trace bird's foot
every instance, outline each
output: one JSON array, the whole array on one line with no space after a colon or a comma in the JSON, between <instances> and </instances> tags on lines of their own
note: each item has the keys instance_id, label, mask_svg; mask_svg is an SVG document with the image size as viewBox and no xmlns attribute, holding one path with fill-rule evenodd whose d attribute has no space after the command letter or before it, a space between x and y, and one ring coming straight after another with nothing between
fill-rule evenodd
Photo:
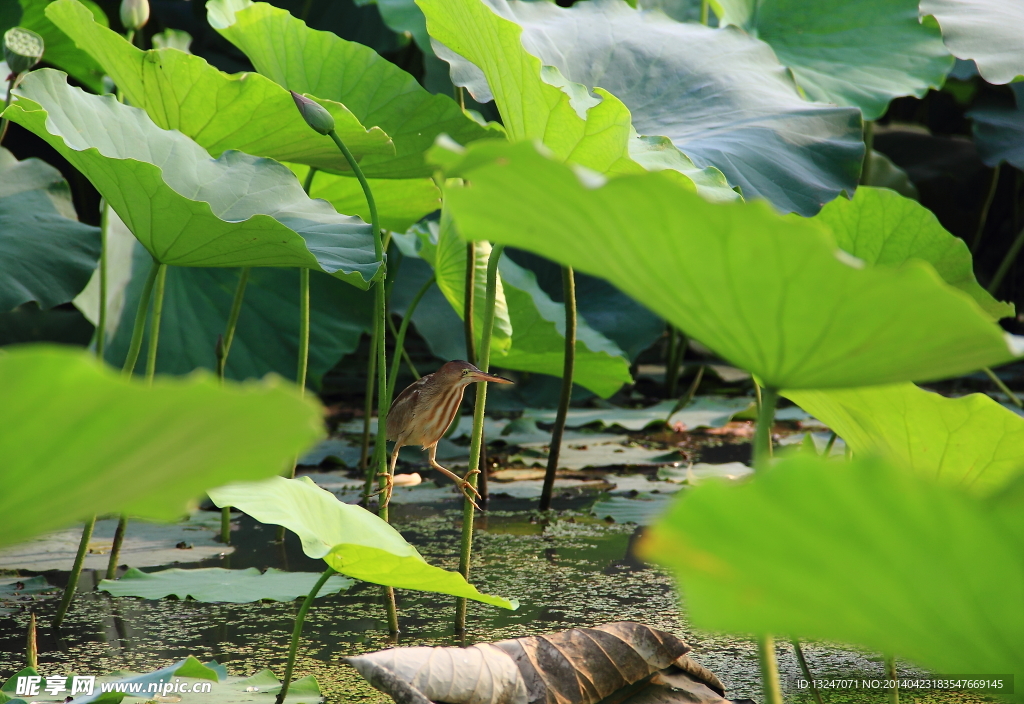
<instances>
[{"instance_id":1,"label":"bird's foot","mask_svg":"<svg viewBox=\"0 0 1024 704\"><path fill-rule=\"evenodd\" d=\"M394 480L391 474L387 472L382 472L377 474L378 477L386 477L385 486L370 494L369 496L383 496L380 508L386 508L389 504L392 494L394 484Z\"/></svg>"},{"instance_id":2,"label":"bird's foot","mask_svg":"<svg viewBox=\"0 0 1024 704\"><path fill-rule=\"evenodd\" d=\"M458 482L459 487L466 499L470 501L477 510L481 510L479 506L475 500L481 498L481 495L475 486L469 482L469 477L482 472L478 469L469 470Z\"/></svg>"}]
</instances>

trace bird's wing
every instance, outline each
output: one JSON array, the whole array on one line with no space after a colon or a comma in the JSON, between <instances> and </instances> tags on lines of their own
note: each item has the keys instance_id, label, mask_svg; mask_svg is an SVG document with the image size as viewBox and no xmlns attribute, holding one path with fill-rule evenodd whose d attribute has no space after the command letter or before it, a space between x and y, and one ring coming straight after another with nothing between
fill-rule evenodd
<instances>
[{"instance_id":1,"label":"bird's wing","mask_svg":"<svg viewBox=\"0 0 1024 704\"><path fill-rule=\"evenodd\" d=\"M416 416L416 412L420 404L420 398L429 376L428 374L407 387L402 392L393 402L388 412L386 423L387 440L392 441L397 440L402 431L409 428Z\"/></svg>"}]
</instances>

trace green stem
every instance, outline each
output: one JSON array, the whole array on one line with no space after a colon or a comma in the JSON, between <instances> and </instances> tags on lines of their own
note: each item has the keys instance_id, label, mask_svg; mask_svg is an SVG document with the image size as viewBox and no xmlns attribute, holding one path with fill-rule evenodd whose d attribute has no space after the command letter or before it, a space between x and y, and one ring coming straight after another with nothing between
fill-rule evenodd
<instances>
[{"instance_id":1,"label":"green stem","mask_svg":"<svg viewBox=\"0 0 1024 704\"><path fill-rule=\"evenodd\" d=\"M885 677L893 682L894 686L888 689L889 704L899 704L899 697L898 678L896 663L894 656L887 656L885 659Z\"/></svg>"},{"instance_id":2,"label":"green stem","mask_svg":"<svg viewBox=\"0 0 1024 704\"><path fill-rule=\"evenodd\" d=\"M549 510L551 506L553 487L559 459L561 443L572 393L575 353L576 331L576 304L574 274L571 267L563 267L562 272L565 315L565 337L563 359L563 373L560 398L553 429L547 465L539 505L541 511Z\"/></svg>"},{"instance_id":3,"label":"green stem","mask_svg":"<svg viewBox=\"0 0 1024 704\"><path fill-rule=\"evenodd\" d=\"M116 528L110 553L105 578L110 580L115 579L121 549L126 531L128 520L127 514L121 514Z\"/></svg>"},{"instance_id":4,"label":"green stem","mask_svg":"<svg viewBox=\"0 0 1024 704\"><path fill-rule=\"evenodd\" d=\"M1004 394L1008 396L1011 402L1019 408L1024 408L1024 402L1012 391L1005 384L989 367L982 369Z\"/></svg>"},{"instance_id":5,"label":"green stem","mask_svg":"<svg viewBox=\"0 0 1024 704\"><path fill-rule=\"evenodd\" d=\"M98 359L103 360L105 351L105 336L107 305L107 240L108 218L109 209L105 202L101 202L101 221L100 226L101 248L99 264L99 304L97 328L95 333L96 345L96 355Z\"/></svg>"},{"instance_id":6,"label":"green stem","mask_svg":"<svg viewBox=\"0 0 1024 704\"><path fill-rule=\"evenodd\" d=\"M250 267L242 267L240 272L224 334L218 355L217 376L223 384L227 360L229 356L242 306L250 272Z\"/></svg>"},{"instance_id":7,"label":"green stem","mask_svg":"<svg viewBox=\"0 0 1024 704\"><path fill-rule=\"evenodd\" d=\"M699 368L686 392L675 405L669 418L673 415L681 410L691 403L702 381L703 376L705 372L705 365L701 365Z\"/></svg>"},{"instance_id":8,"label":"green stem","mask_svg":"<svg viewBox=\"0 0 1024 704\"><path fill-rule=\"evenodd\" d=\"M276 704L281 704L286 697L292 677L301 633L306 614L320 590L331 576L337 573L333 568L327 567L302 603L296 617L290 644L288 659L281 688L276 700Z\"/></svg>"},{"instance_id":9,"label":"green stem","mask_svg":"<svg viewBox=\"0 0 1024 704\"><path fill-rule=\"evenodd\" d=\"M150 322L150 331L147 350L146 379L147 383L152 384L155 374L159 340L159 336L164 298L167 268L165 264L159 264L153 296L153 313Z\"/></svg>"},{"instance_id":10,"label":"green stem","mask_svg":"<svg viewBox=\"0 0 1024 704\"><path fill-rule=\"evenodd\" d=\"M757 642L760 667L765 704L783 704L774 644L774 638L770 635L758 636Z\"/></svg>"},{"instance_id":11,"label":"green stem","mask_svg":"<svg viewBox=\"0 0 1024 704\"><path fill-rule=\"evenodd\" d=\"M673 347L673 353L668 363L667 373L668 393L669 397L675 397L677 389L678 381L687 344L687 338L679 331L673 327L673 334L675 339L675 343Z\"/></svg>"},{"instance_id":12,"label":"green stem","mask_svg":"<svg viewBox=\"0 0 1024 704\"><path fill-rule=\"evenodd\" d=\"M300 276L299 309L299 330L297 364L296 381L301 395L305 394L308 366L310 323L310 270L302 267L299 271Z\"/></svg>"},{"instance_id":13,"label":"green stem","mask_svg":"<svg viewBox=\"0 0 1024 704\"><path fill-rule=\"evenodd\" d=\"M709 0L701 0L700 20L701 24L707 26L709 23Z\"/></svg>"},{"instance_id":14,"label":"green stem","mask_svg":"<svg viewBox=\"0 0 1024 704\"><path fill-rule=\"evenodd\" d=\"M874 122L870 121L865 121L863 128L863 137L865 145L865 152L862 164L862 171L859 183L863 185L869 184L872 176L871 168L872 160L874 129Z\"/></svg>"},{"instance_id":15,"label":"green stem","mask_svg":"<svg viewBox=\"0 0 1024 704\"><path fill-rule=\"evenodd\" d=\"M466 275L464 287L464 305L463 314L464 332L467 360L471 364L476 364L476 357L473 314L474 314L475 277L476 269L476 251L475 242L469 241L466 245Z\"/></svg>"},{"instance_id":16,"label":"green stem","mask_svg":"<svg viewBox=\"0 0 1024 704\"><path fill-rule=\"evenodd\" d=\"M38 669L38 648L37 627L35 613L31 611L30 616L30 620L27 633L26 652L26 666L34 669Z\"/></svg>"},{"instance_id":17,"label":"green stem","mask_svg":"<svg viewBox=\"0 0 1024 704\"><path fill-rule=\"evenodd\" d=\"M372 492L372 488L375 477L375 469L370 460L369 455L370 431L373 409L373 393L375 388L376 370L377 319L373 320L372 334L369 345L367 368L367 377L364 401L364 419L361 448L360 467L365 472L365 481L364 498L368 499Z\"/></svg>"},{"instance_id":18,"label":"green stem","mask_svg":"<svg viewBox=\"0 0 1024 704\"><path fill-rule=\"evenodd\" d=\"M976 252L982 239L990 208L994 200L999 180L1001 169L1001 164L997 164L993 171L991 182L980 212L978 223L970 248L972 254Z\"/></svg>"},{"instance_id":19,"label":"green stem","mask_svg":"<svg viewBox=\"0 0 1024 704\"><path fill-rule=\"evenodd\" d=\"M436 280L435 276L431 276L420 288L411 301L407 308L395 338L395 349L396 353L393 358L387 388L386 401L389 406L393 398L402 357L401 353L404 349L404 340L414 311L423 297Z\"/></svg>"},{"instance_id":20,"label":"green stem","mask_svg":"<svg viewBox=\"0 0 1024 704\"><path fill-rule=\"evenodd\" d=\"M796 638L791 641L801 670L805 678L809 683L809 688L816 704L824 704L822 696L816 684L807 662L800 643Z\"/></svg>"},{"instance_id":21,"label":"green stem","mask_svg":"<svg viewBox=\"0 0 1024 704\"><path fill-rule=\"evenodd\" d=\"M378 405L378 425L375 444L373 465L381 476L379 485L381 489L386 489L389 479L386 462L387 372L386 353L384 340L387 318L385 285L387 268L378 212L371 188L357 161L334 129L328 134L345 157L361 186L369 208L376 259L381 262L381 268L377 275L375 290L375 322ZM390 631L393 635L399 632L397 609L393 587L384 587L384 595ZM378 514L383 520L388 521L388 502L381 500Z\"/></svg>"},{"instance_id":22,"label":"green stem","mask_svg":"<svg viewBox=\"0 0 1024 704\"><path fill-rule=\"evenodd\" d=\"M1001 262L987 289L990 294L995 296L1002 281L1015 261L1018 254L1022 246L1024 246L1024 229L1022 229L1014 241Z\"/></svg>"},{"instance_id":23,"label":"green stem","mask_svg":"<svg viewBox=\"0 0 1024 704\"><path fill-rule=\"evenodd\" d=\"M59 629L76 591L88 545L91 539L96 520L95 515L86 521L80 540L74 563L66 586L64 590L60 604L52 622L53 630Z\"/></svg>"},{"instance_id":24,"label":"green stem","mask_svg":"<svg viewBox=\"0 0 1024 704\"><path fill-rule=\"evenodd\" d=\"M138 305L128 352L122 371L124 375L129 376L133 373L140 352L149 303L155 281L160 268L159 263L154 259L150 271L144 284Z\"/></svg>"},{"instance_id":25,"label":"green stem","mask_svg":"<svg viewBox=\"0 0 1024 704\"><path fill-rule=\"evenodd\" d=\"M410 372L417 381L421 376L412 361L404 344L400 350L402 359L408 367ZM398 338L399 330L394 326L393 318L389 315L388 324L389 330L394 338Z\"/></svg>"},{"instance_id":26,"label":"green stem","mask_svg":"<svg viewBox=\"0 0 1024 704\"><path fill-rule=\"evenodd\" d=\"M830 457L831 452L834 445L838 437L836 432L832 431L823 452L823 456L826 458Z\"/></svg>"},{"instance_id":27,"label":"green stem","mask_svg":"<svg viewBox=\"0 0 1024 704\"><path fill-rule=\"evenodd\" d=\"M489 257L486 274L486 288L484 314L482 323L480 348L477 366L484 372L489 371L489 362L492 330L494 322L498 264L504 249L504 245L494 245ZM479 469L483 436L483 428L486 400L487 383L477 383L476 388L476 397L474 409L474 421L469 456L469 468L468 481L473 486L477 486L477 475L472 471ZM462 538L460 549L460 573L469 582L473 538L475 507L472 501L466 498L463 508ZM468 600L460 597L457 601L455 628L457 633L465 633Z\"/></svg>"},{"instance_id":28,"label":"green stem","mask_svg":"<svg viewBox=\"0 0 1024 704\"><path fill-rule=\"evenodd\" d=\"M8 87L6 100L4 106L4 111L10 105L13 95L12 96L13 89L16 84L19 77L18 75L12 75L8 82ZM0 143L6 134L9 124L9 120L6 118L0 118Z\"/></svg>"}]
</instances>

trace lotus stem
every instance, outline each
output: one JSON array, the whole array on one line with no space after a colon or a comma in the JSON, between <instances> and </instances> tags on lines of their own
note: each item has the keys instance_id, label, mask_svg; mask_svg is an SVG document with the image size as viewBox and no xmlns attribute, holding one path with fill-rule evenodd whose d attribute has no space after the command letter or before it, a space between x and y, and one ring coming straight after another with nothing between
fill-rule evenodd
<instances>
[{"instance_id":1,"label":"lotus stem","mask_svg":"<svg viewBox=\"0 0 1024 704\"><path fill-rule=\"evenodd\" d=\"M1024 408L1024 402L1012 391L1008 387L990 368L986 367L983 370L1002 392L1007 395L1011 402L1019 408Z\"/></svg>"},{"instance_id":2,"label":"lotus stem","mask_svg":"<svg viewBox=\"0 0 1024 704\"><path fill-rule=\"evenodd\" d=\"M68 610L75 593L88 547L95 525L96 517L94 516L86 520L83 530L73 566L59 606L52 622L52 627L55 631L59 629Z\"/></svg>"},{"instance_id":3,"label":"lotus stem","mask_svg":"<svg viewBox=\"0 0 1024 704\"><path fill-rule=\"evenodd\" d=\"M979 216L978 224L970 247L972 254L976 253L982 239L989 212L996 193L1001 171L1001 163L996 165L993 171L990 185L981 209Z\"/></svg>"},{"instance_id":4,"label":"lotus stem","mask_svg":"<svg viewBox=\"0 0 1024 704\"><path fill-rule=\"evenodd\" d=\"M134 370L140 351L149 304L153 289L160 267L159 263L154 259L150 271L144 284L138 305L128 352L122 371L122 375L131 376Z\"/></svg>"},{"instance_id":5,"label":"lotus stem","mask_svg":"<svg viewBox=\"0 0 1024 704\"><path fill-rule=\"evenodd\" d=\"M666 378L668 389L668 394L670 398L676 396L678 381L687 344L687 338L678 330L673 326L670 339L674 343L671 347L671 354L667 361Z\"/></svg>"},{"instance_id":6,"label":"lotus stem","mask_svg":"<svg viewBox=\"0 0 1024 704\"><path fill-rule=\"evenodd\" d=\"M815 684L815 680L811 672L807 662L800 643L796 638L791 641L801 670L805 678L809 683L809 687L816 704L824 704L820 691Z\"/></svg>"},{"instance_id":7,"label":"lotus stem","mask_svg":"<svg viewBox=\"0 0 1024 704\"><path fill-rule=\"evenodd\" d=\"M318 580L301 605L296 617L290 644L288 659L281 689L277 696L276 704L282 704L286 698L292 677L300 638L305 616L317 595L328 579L336 573L334 569L328 566Z\"/></svg>"},{"instance_id":8,"label":"lotus stem","mask_svg":"<svg viewBox=\"0 0 1024 704\"><path fill-rule=\"evenodd\" d=\"M148 384L152 384L155 374L159 340L159 336L164 298L167 268L166 264L160 263L158 268L153 297L153 313L150 323L150 332L147 351L146 380Z\"/></svg>"},{"instance_id":9,"label":"lotus stem","mask_svg":"<svg viewBox=\"0 0 1024 704\"><path fill-rule=\"evenodd\" d=\"M564 305L565 309L565 339L563 373L560 398L553 429L548 459L539 506L541 511L549 510L551 506L553 487L558 464L562 439L572 392L575 355L576 329L577 324L574 274L571 267L563 267L562 272Z\"/></svg>"},{"instance_id":10,"label":"lotus stem","mask_svg":"<svg viewBox=\"0 0 1024 704\"><path fill-rule=\"evenodd\" d=\"M231 308L217 356L217 376L223 385L227 361L229 356L241 311L248 279L251 271L250 267L244 267L240 269L239 278L234 295Z\"/></svg>"},{"instance_id":11,"label":"lotus stem","mask_svg":"<svg viewBox=\"0 0 1024 704\"><path fill-rule=\"evenodd\" d=\"M865 145L865 152L862 164L862 171L859 183L862 185L870 185L870 181L872 177L872 160L874 129L874 121L865 121L863 127L863 138Z\"/></svg>"},{"instance_id":12,"label":"lotus stem","mask_svg":"<svg viewBox=\"0 0 1024 704\"><path fill-rule=\"evenodd\" d=\"M987 289L990 294L995 296L998 290L1000 285L1014 262L1024 243L1024 229L1022 229L1014 241L1001 262Z\"/></svg>"},{"instance_id":13,"label":"lotus stem","mask_svg":"<svg viewBox=\"0 0 1024 704\"><path fill-rule=\"evenodd\" d=\"M701 0L700 17L700 21L702 25L708 26L709 22L709 0Z\"/></svg>"},{"instance_id":14,"label":"lotus stem","mask_svg":"<svg viewBox=\"0 0 1024 704\"><path fill-rule=\"evenodd\" d=\"M504 245L494 245L489 256L486 274L486 288L479 354L477 366L484 372L488 372L492 330L494 322L498 264L504 249ZM469 456L469 470L468 481L473 486L477 486L477 475L471 472L478 469L481 455L487 383L476 384L476 396L474 410L474 421ZM460 550L460 573L469 582L474 526L475 507L472 501L466 498L463 507L462 536ZM457 633L465 633L468 602L467 598L458 598L456 608L455 629Z\"/></svg>"},{"instance_id":15,"label":"lotus stem","mask_svg":"<svg viewBox=\"0 0 1024 704\"><path fill-rule=\"evenodd\" d=\"M376 355L378 403L378 425L374 450L373 465L381 476L379 485L382 490L387 487L388 482L386 458L387 374L386 352L384 340L387 318L385 285L387 268L378 212L371 188L357 161L333 128L328 133L344 156L360 183L369 208L376 259L381 262L381 269L378 273L375 286L375 319ZM390 631L393 635L399 632L397 609L393 587L384 587L384 595ZM381 501L378 515L385 521L389 519L387 502Z\"/></svg>"},{"instance_id":16,"label":"lotus stem","mask_svg":"<svg viewBox=\"0 0 1024 704\"><path fill-rule=\"evenodd\" d=\"M393 398L402 357L401 353L404 349L404 341L413 313L423 297L436 280L436 276L431 276L421 287L415 295L407 308L395 337L395 349L396 353L393 357L388 383L386 397L386 401L389 406Z\"/></svg>"},{"instance_id":17,"label":"lotus stem","mask_svg":"<svg viewBox=\"0 0 1024 704\"><path fill-rule=\"evenodd\" d=\"M4 106L4 112L10 104L13 96L13 89L21 75L12 73L8 81L7 95ZM7 131L9 124L9 120L6 118L0 118L0 143L2 143Z\"/></svg>"},{"instance_id":18,"label":"lotus stem","mask_svg":"<svg viewBox=\"0 0 1024 704\"><path fill-rule=\"evenodd\" d=\"M757 642L760 667L765 704L783 704L780 681L775 652L774 639L771 635L758 636Z\"/></svg>"},{"instance_id":19,"label":"lotus stem","mask_svg":"<svg viewBox=\"0 0 1024 704\"><path fill-rule=\"evenodd\" d=\"M888 689L888 698L890 704L899 704L898 674L895 657L890 655L885 658L885 677L893 682L893 686Z\"/></svg>"},{"instance_id":20,"label":"lotus stem","mask_svg":"<svg viewBox=\"0 0 1024 704\"><path fill-rule=\"evenodd\" d=\"M778 398L778 390L767 386L761 393L753 449L753 466L756 472L767 471L772 453L772 442L771 431ZM767 633L758 637L758 650L765 704L783 704L774 646L774 638Z\"/></svg>"},{"instance_id":21,"label":"lotus stem","mask_svg":"<svg viewBox=\"0 0 1024 704\"><path fill-rule=\"evenodd\" d=\"M475 365L476 359L474 328L474 300L475 288L476 254L475 242L471 241L466 243L466 273L464 289L464 300L463 315L464 331L467 361Z\"/></svg>"},{"instance_id":22,"label":"lotus stem","mask_svg":"<svg viewBox=\"0 0 1024 704\"><path fill-rule=\"evenodd\" d=\"M105 342L107 303L107 289L108 285L107 268L107 234L109 209L105 201L101 203L101 219L100 228L101 248L99 264L99 303L97 327L95 335L96 343L96 355L98 359L103 360L105 351Z\"/></svg>"},{"instance_id":23,"label":"lotus stem","mask_svg":"<svg viewBox=\"0 0 1024 704\"><path fill-rule=\"evenodd\" d=\"M832 449L838 437L836 432L832 431L823 452L823 456L827 458L829 457Z\"/></svg>"},{"instance_id":24,"label":"lotus stem","mask_svg":"<svg viewBox=\"0 0 1024 704\"><path fill-rule=\"evenodd\" d=\"M370 431L373 409L373 393L375 388L376 372L377 321L374 317L368 353L367 377L364 401L364 420L361 446L360 467L365 473L364 499L368 499L371 494L376 472L374 467L370 461L369 455Z\"/></svg>"},{"instance_id":25,"label":"lotus stem","mask_svg":"<svg viewBox=\"0 0 1024 704\"><path fill-rule=\"evenodd\" d=\"M406 348L403 345L400 351L402 359L406 364L410 372L417 381L421 376L411 359ZM393 319L390 315L388 321L389 330L394 338L398 338L399 331L394 324Z\"/></svg>"},{"instance_id":26,"label":"lotus stem","mask_svg":"<svg viewBox=\"0 0 1024 704\"><path fill-rule=\"evenodd\" d=\"M701 365L699 368L686 392L678 401L674 407L668 418L683 409L692 402L701 383L706 369L705 365Z\"/></svg>"},{"instance_id":27,"label":"lotus stem","mask_svg":"<svg viewBox=\"0 0 1024 704\"><path fill-rule=\"evenodd\" d=\"M26 666L34 669L38 669L38 651L37 628L35 613L33 611L30 615L30 619L27 631L26 646Z\"/></svg>"},{"instance_id":28,"label":"lotus stem","mask_svg":"<svg viewBox=\"0 0 1024 704\"><path fill-rule=\"evenodd\" d=\"M119 517L112 544L107 567L105 578L112 580L116 578L116 572L120 553L127 527L128 516L122 513Z\"/></svg>"}]
</instances>

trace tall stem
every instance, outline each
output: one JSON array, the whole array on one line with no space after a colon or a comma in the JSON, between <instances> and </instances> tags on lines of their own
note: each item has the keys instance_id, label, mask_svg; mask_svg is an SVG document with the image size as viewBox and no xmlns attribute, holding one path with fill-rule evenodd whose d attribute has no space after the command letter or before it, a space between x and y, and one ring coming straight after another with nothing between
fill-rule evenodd
<instances>
[{"instance_id":1,"label":"tall stem","mask_svg":"<svg viewBox=\"0 0 1024 704\"><path fill-rule=\"evenodd\" d=\"M862 165L862 171L859 183L863 185L868 185L872 176L872 159L874 131L874 121L865 121L863 128L863 135L865 146L865 153Z\"/></svg>"},{"instance_id":2,"label":"tall stem","mask_svg":"<svg viewBox=\"0 0 1024 704\"><path fill-rule=\"evenodd\" d=\"M709 0L701 0L700 17L700 23L706 26L709 24Z\"/></svg>"},{"instance_id":3,"label":"tall stem","mask_svg":"<svg viewBox=\"0 0 1024 704\"><path fill-rule=\"evenodd\" d=\"M993 171L988 192L979 214L978 224L970 247L972 254L976 253L982 239L989 212L997 190L1001 169L1001 164L997 164Z\"/></svg>"},{"instance_id":4,"label":"tall stem","mask_svg":"<svg viewBox=\"0 0 1024 704\"><path fill-rule=\"evenodd\" d=\"M504 249L504 245L494 245L489 256L486 275L486 296L481 335L481 340L477 366L484 372L488 372L492 330L494 322L498 264ZM479 468L483 436L483 428L486 399L487 383L477 383L476 388L476 400L474 410L474 420L469 457L469 483L475 487L477 483L477 475L471 471ZM469 582L474 526L475 506L468 496L464 502L463 511L462 537L460 549L460 573ZM460 597L457 602L455 627L456 633L464 633L466 626L468 600Z\"/></svg>"},{"instance_id":5,"label":"tall stem","mask_svg":"<svg viewBox=\"0 0 1024 704\"><path fill-rule=\"evenodd\" d=\"M373 407L373 394L375 389L376 373L376 348L378 335L377 330L378 321L375 316L372 324L371 337L369 344L367 368L367 376L364 400L364 418L361 448L360 467L365 475L364 497L368 499L371 494L376 472L375 467L370 460L369 453Z\"/></svg>"},{"instance_id":6,"label":"tall stem","mask_svg":"<svg viewBox=\"0 0 1024 704\"><path fill-rule=\"evenodd\" d=\"M120 552L126 531L129 517L125 514L120 514L114 535L110 553L108 559L108 565L105 574L105 579L115 579Z\"/></svg>"},{"instance_id":7,"label":"tall stem","mask_svg":"<svg viewBox=\"0 0 1024 704\"><path fill-rule=\"evenodd\" d=\"M774 638L770 635L761 635L757 640L758 652L765 704L783 704L783 698L781 692L780 681L774 646Z\"/></svg>"},{"instance_id":8,"label":"tall stem","mask_svg":"<svg viewBox=\"0 0 1024 704\"><path fill-rule=\"evenodd\" d=\"M378 213L372 191L357 161L333 128L329 134L346 159L361 185L370 212L376 259L382 263L375 286L375 324L378 403L378 425L374 450L373 466L381 476L379 486L385 490L391 477L387 476L386 454L387 380L386 352L384 340L387 318L385 289L386 263ZM399 632L397 609L393 587L384 587L384 595L390 631L393 635ZM385 521L389 519L387 502L381 501L378 515Z\"/></svg>"},{"instance_id":9,"label":"tall stem","mask_svg":"<svg viewBox=\"0 0 1024 704\"><path fill-rule=\"evenodd\" d=\"M402 359L402 352L404 348L404 340L413 314L423 297L436 280L436 276L431 276L421 287L410 302L395 337L395 352L393 357L387 386L386 401L389 406L393 398Z\"/></svg>"},{"instance_id":10,"label":"tall stem","mask_svg":"<svg viewBox=\"0 0 1024 704\"><path fill-rule=\"evenodd\" d=\"M4 106L4 111L10 105L13 95L13 89L18 81L19 76L12 73L8 81L8 87L6 100ZM9 124L9 120L6 118L0 118L0 143L6 134Z\"/></svg>"},{"instance_id":11,"label":"tall stem","mask_svg":"<svg viewBox=\"0 0 1024 704\"><path fill-rule=\"evenodd\" d=\"M805 678L809 684L809 688L816 704L824 704L820 691L816 685L815 680L807 662L800 643L798 639L793 639L792 644L801 670Z\"/></svg>"},{"instance_id":12,"label":"tall stem","mask_svg":"<svg viewBox=\"0 0 1024 704\"><path fill-rule=\"evenodd\" d=\"M576 329L576 305L574 275L571 267L563 267L562 272L564 305L565 309L565 339L563 373L560 398L552 434L549 454L539 507L543 511L550 509L551 505L554 481L559 459L561 443L572 393L575 353Z\"/></svg>"},{"instance_id":13,"label":"tall stem","mask_svg":"<svg viewBox=\"0 0 1024 704\"><path fill-rule=\"evenodd\" d=\"M466 245L466 275L464 289L464 307L463 312L464 332L467 360L471 364L476 364L476 357L474 327L474 306L476 259L476 251L475 242L469 241Z\"/></svg>"},{"instance_id":14,"label":"tall stem","mask_svg":"<svg viewBox=\"0 0 1024 704\"><path fill-rule=\"evenodd\" d=\"M331 576L337 573L333 568L327 567L301 605L296 617L290 644L288 659L281 689L276 700L276 704L281 704L287 695L290 684L297 655L297 651L305 616L320 590Z\"/></svg>"},{"instance_id":15,"label":"tall stem","mask_svg":"<svg viewBox=\"0 0 1024 704\"><path fill-rule=\"evenodd\" d=\"M1024 402L1012 391L1006 385L991 369L986 367L983 370L1002 392L1007 395L1010 401L1019 408L1024 408Z\"/></svg>"},{"instance_id":16,"label":"tall stem","mask_svg":"<svg viewBox=\"0 0 1024 704\"><path fill-rule=\"evenodd\" d=\"M149 304L153 289L160 267L159 263L154 260L142 290L133 326L132 335L127 356L122 371L124 375L129 376L133 373L140 351Z\"/></svg>"},{"instance_id":17,"label":"tall stem","mask_svg":"<svg viewBox=\"0 0 1024 704\"><path fill-rule=\"evenodd\" d=\"M96 519L94 515L86 521L80 540L72 570L69 576L69 580L64 590L60 604L52 622L53 630L59 629L76 591L86 552L94 529Z\"/></svg>"},{"instance_id":18,"label":"tall stem","mask_svg":"<svg viewBox=\"0 0 1024 704\"><path fill-rule=\"evenodd\" d=\"M758 417L753 449L753 465L756 472L767 471L772 452L771 430L778 398L778 393L776 389L769 387L761 391L761 400L758 411ZM765 634L758 637L758 650L765 704L783 704L773 640L771 635Z\"/></svg>"},{"instance_id":19,"label":"tall stem","mask_svg":"<svg viewBox=\"0 0 1024 704\"><path fill-rule=\"evenodd\" d=\"M100 226L101 248L99 264L99 303L97 327L95 335L96 343L96 355L101 361L104 357L105 349L105 339L107 311L107 240L108 218L109 209L105 202L101 202L101 222Z\"/></svg>"},{"instance_id":20,"label":"tall stem","mask_svg":"<svg viewBox=\"0 0 1024 704\"><path fill-rule=\"evenodd\" d=\"M1018 254L1024 244L1024 229L1022 229L1014 241L1001 262L999 267L991 280L987 289L990 294L995 296L1002 281L1015 261Z\"/></svg>"},{"instance_id":21,"label":"tall stem","mask_svg":"<svg viewBox=\"0 0 1024 704\"><path fill-rule=\"evenodd\" d=\"M885 678L893 681L893 686L888 689L888 698L890 704L899 704L900 698L899 699L898 674L894 655L885 657Z\"/></svg>"}]
</instances>

